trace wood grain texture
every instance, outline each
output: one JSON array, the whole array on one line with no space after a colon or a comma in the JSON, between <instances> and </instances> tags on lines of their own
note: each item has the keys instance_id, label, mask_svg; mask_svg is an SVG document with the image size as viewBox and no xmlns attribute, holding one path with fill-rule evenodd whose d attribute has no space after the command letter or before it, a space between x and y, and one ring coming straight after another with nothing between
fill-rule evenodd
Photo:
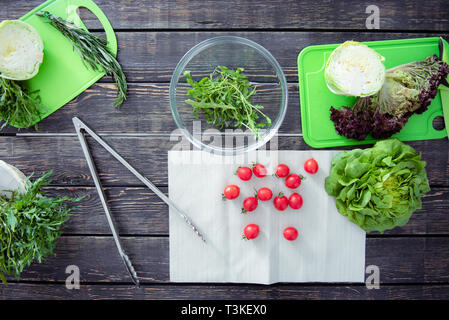
<instances>
[{"instance_id":1,"label":"wood grain texture","mask_svg":"<svg viewBox=\"0 0 449 320\"><path fill-rule=\"evenodd\" d=\"M191 1L169 0L143 0L137 1L119 0L115 1L97 0L96 2L108 17L115 29L237 29L242 28L261 29L335 29L362 30L366 28L366 20L370 13L366 13L366 9L369 4L355 0L338 1L334 0L317 1L309 0L300 1L288 0L260 1L256 0L244 1L195 0ZM430 0L423 5L413 0L401 0L389 1L382 0L374 2L380 8L380 28L384 30L449 30L449 10L444 1ZM0 20L18 18L41 3L43 0L34 0L21 2L19 6L17 0L3 0L0 15ZM87 15L85 21L89 27L100 28L100 23Z\"/></svg>"},{"instance_id":2,"label":"wood grain texture","mask_svg":"<svg viewBox=\"0 0 449 320\"><path fill-rule=\"evenodd\" d=\"M54 185L88 186L93 185L87 165L84 159L78 139L74 136L55 136L9 137L0 137L0 158L21 170L28 175L33 172L37 174L54 169ZM170 149L189 149L192 147L183 136L149 136L145 137L115 136L104 136L104 140L108 143L140 172L159 186L167 186L167 154ZM427 171L431 186L449 186L449 140L445 139L410 142L408 143L418 152L422 153L422 159L428 163ZM88 137L88 142L90 146L102 180L105 186L138 186L143 185L132 174L92 139ZM312 150L301 137L293 136L279 136L277 143L279 150ZM274 144L276 140L272 140L267 146L267 151Z\"/></svg>"},{"instance_id":3,"label":"wood grain texture","mask_svg":"<svg viewBox=\"0 0 449 320\"><path fill-rule=\"evenodd\" d=\"M0 136L0 158L16 166L27 174L37 174L54 169L54 182L46 189L50 194L86 196L65 226L54 256L40 264L35 264L24 272L21 282L12 279L8 286L0 285L0 299L298 299L449 299L449 143L447 139L409 143L428 161L428 174L433 189L423 199L423 209L416 212L406 226L389 231L384 236L370 234L367 240L366 265L379 265L381 274L381 289L368 291L363 284L279 284L275 285L185 284L169 284L168 207L99 146L89 139L119 232L124 236L123 244L144 284L139 290L133 287L119 257L71 122L72 116L79 116L98 132L143 174L167 192L167 152L182 141L179 131L172 139L168 136L176 127L171 115L168 99L168 85L177 62L193 46L206 39L222 35L237 35L256 41L270 51L281 65L290 84L288 114L280 130L279 148L283 150L310 150L301 137L297 68L296 60L300 51L310 45L342 42L350 39L363 41L440 36L449 38L449 8L446 1L430 0L423 4L413 0L376 1L380 10L380 30L368 31L365 26L367 3L354 0L297 1L293 0L250 1L174 0L94 0L109 18L116 31L119 47L119 58L130 83L129 99L119 112L111 107L116 93L111 77L106 77L40 124L40 131L22 130L17 137ZM18 1L1 0L0 20L18 18L44 0ZM64 283L66 277L65 268L72 264L80 266L82 284L80 290L66 290ZM100 35L102 28L96 19L84 11L82 15L86 25ZM263 75L253 80L263 82L267 80L258 66L248 61L247 71ZM16 134L16 129L6 129L2 133ZM190 145L185 140L182 145L186 148Z\"/></svg>"},{"instance_id":4,"label":"wood grain texture","mask_svg":"<svg viewBox=\"0 0 449 320\"><path fill-rule=\"evenodd\" d=\"M400 283L449 283L449 253L447 249L449 242L449 237L394 237L366 238L366 265L375 265L379 267L381 284ZM119 256L112 237L98 236L62 236L59 240L55 250L56 256L50 257L41 264L33 264L22 273L21 280L26 281L64 282L67 277L65 271L67 266L74 265L79 266L81 282L98 282L131 283L129 276ZM132 261L142 283L167 283L169 279L169 244L168 237L122 237L123 246ZM235 241L241 241L240 237Z\"/></svg>"},{"instance_id":5,"label":"wood grain texture","mask_svg":"<svg viewBox=\"0 0 449 320\"><path fill-rule=\"evenodd\" d=\"M111 210L120 234L127 235L169 235L168 214L168 206L147 188L139 187L109 187L105 190ZM72 197L85 197L74 210L70 219L65 225L63 230L64 234L76 235L78 234L107 235L111 234L101 203L95 188L91 187L50 187L47 191L49 195L68 195ZM449 188L434 188L423 197L423 209L416 211L405 226L385 232L386 235L449 235L449 204L446 200L449 196ZM163 186L162 191L167 194L167 188ZM374 236L377 233L369 233Z\"/></svg>"},{"instance_id":6,"label":"wood grain texture","mask_svg":"<svg viewBox=\"0 0 449 320\"><path fill-rule=\"evenodd\" d=\"M134 83L129 85L129 96L125 106L120 109L113 108L112 104L115 99L116 89L113 84L103 83L96 83L72 101L39 123L38 130L34 128L26 129L19 129L9 126L3 129L0 133L5 134L23 133L36 134L47 134L74 133L72 118L78 116L85 120L98 134L170 134L177 129L169 104L169 85L162 83L152 83L144 84ZM299 99L299 84L288 84L288 104L285 117L279 130L279 134L291 134L298 135L302 133L301 122L301 115ZM257 101L264 106L267 101L281 104L277 94L274 98L269 94L273 91L272 86L260 84L256 86L259 90ZM442 117L437 117L433 126L438 130L444 130L444 122Z\"/></svg>"},{"instance_id":7,"label":"wood grain texture","mask_svg":"<svg viewBox=\"0 0 449 320\"><path fill-rule=\"evenodd\" d=\"M124 106L119 111L112 106L116 93L115 85L107 83L97 83L66 105L39 123L38 132L33 128L25 130L19 130L9 126L0 132L17 133L75 133L72 118L77 116L83 119L98 133L110 133L114 134L125 133L153 133L158 134L162 133L169 134L177 128L170 109L169 100L169 85L164 83L152 83L144 84L134 83L129 85L129 97ZM291 134L297 134L301 133L298 84L289 84L289 101L286 115L279 132ZM280 105L280 99L274 98L269 94L273 92L271 85L258 85L258 103L263 105L274 100Z\"/></svg>"},{"instance_id":8,"label":"wood grain texture","mask_svg":"<svg viewBox=\"0 0 449 320\"><path fill-rule=\"evenodd\" d=\"M62 284L9 283L7 287L0 285L0 299L9 300L18 299L51 300L67 299L74 300L108 300L112 299L129 300L191 300L193 296L197 300L305 300L359 300L363 299L372 300L401 300L405 299L416 300L436 300L449 300L449 285L383 285L378 289L367 290L365 286L358 286L344 285L340 286L332 285L272 285L268 286L254 285L235 286L221 285L144 285L139 288L131 285L82 284L79 290L69 290ZM180 315L180 310L173 310L173 305L167 305L167 315L172 314L173 318Z\"/></svg>"},{"instance_id":9,"label":"wood grain texture","mask_svg":"<svg viewBox=\"0 0 449 320\"><path fill-rule=\"evenodd\" d=\"M439 33L406 33L384 32L277 32L270 31L256 32L170 32L117 32L118 50L118 59L121 64L129 82L140 82L144 83L161 82L170 82L173 73L177 64L187 51L197 44L204 40L218 36L229 35L240 36L255 41L264 47L272 54L282 67L288 82L298 83L297 62L298 55L306 46L343 42L347 40L368 41L414 38L437 36L442 36L449 40L449 33L445 32ZM242 65L248 74L258 76L249 78L254 81L267 81L268 77L258 64L249 59L245 61L242 57ZM111 102L116 93L112 91L106 96ZM111 78L104 78L101 82L111 82ZM125 111L128 104L124 103L123 110Z\"/></svg>"},{"instance_id":10,"label":"wood grain texture","mask_svg":"<svg viewBox=\"0 0 449 320\"><path fill-rule=\"evenodd\" d=\"M308 46L321 44L340 43L348 40L369 41L414 38L436 36L442 36L449 40L449 34L445 32L441 33L405 33L365 32L244 32L237 32L125 32L117 33L118 44L119 48L118 58L130 82L169 82L177 64L187 51L200 42L213 37L227 35L240 36L255 41L267 49L272 54L282 67L288 82L298 82L297 63L297 57L301 50ZM261 77L253 77L252 80L261 82L267 79L264 75L264 70L260 70L260 65L254 64L251 60L245 61L242 56L242 65L248 74L257 74Z\"/></svg>"},{"instance_id":11,"label":"wood grain texture","mask_svg":"<svg viewBox=\"0 0 449 320\"><path fill-rule=\"evenodd\" d=\"M136 33L122 32L118 34L120 44L119 57L130 82L142 81L147 83L130 83L129 98L120 110L113 109L112 104L116 96L115 86L109 83L97 83L39 124L39 133L65 133L74 132L71 120L72 116L79 116L90 120L91 124L98 132L111 133L169 133L176 128L170 109L168 91L170 86L165 83L155 83L150 81L168 82L179 59L195 44L208 38L227 33L187 32L142 32ZM296 59L299 52L308 45L344 41L348 39L367 40L377 40L428 36L437 34L354 33L320 32L316 33L304 32L251 32L237 34L257 41L268 48L280 62L289 82L289 96L288 113L280 129L281 133L301 133L298 81ZM260 104L273 100L268 86L260 85ZM1 132L10 133L18 132L16 128L9 127ZM262 72L255 66L249 66L249 72ZM34 132L33 128L20 132ZM102 81L111 81L106 76Z\"/></svg>"}]
</instances>

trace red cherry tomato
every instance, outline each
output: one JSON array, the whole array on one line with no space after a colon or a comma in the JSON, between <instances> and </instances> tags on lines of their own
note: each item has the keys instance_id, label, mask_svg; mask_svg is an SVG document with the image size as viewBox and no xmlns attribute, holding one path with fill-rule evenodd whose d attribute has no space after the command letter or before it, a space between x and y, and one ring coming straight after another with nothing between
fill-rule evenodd
<instances>
[{"instance_id":1,"label":"red cherry tomato","mask_svg":"<svg viewBox=\"0 0 449 320\"><path fill-rule=\"evenodd\" d=\"M288 188L295 189L299 187L301 183L301 178L299 175L295 174L291 174L286 178L285 183L285 184Z\"/></svg>"},{"instance_id":2,"label":"red cherry tomato","mask_svg":"<svg viewBox=\"0 0 449 320\"><path fill-rule=\"evenodd\" d=\"M287 227L283 232L284 238L290 241L293 241L297 239L298 235L298 230L293 227Z\"/></svg>"},{"instance_id":3,"label":"red cherry tomato","mask_svg":"<svg viewBox=\"0 0 449 320\"><path fill-rule=\"evenodd\" d=\"M243 204L242 213L245 213L253 211L257 208L258 204L258 201L256 197L249 197L245 199Z\"/></svg>"},{"instance_id":4,"label":"red cherry tomato","mask_svg":"<svg viewBox=\"0 0 449 320\"><path fill-rule=\"evenodd\" d=\"M276 170L275 175L280 178L282 178L287 177L290 171L289 167L287 165L283 164L279 164L276 168Z\"/></svg>"},{"instance_id":5,"label":"red cherry tomato","mask_svg":"<svg viewBox=\"0 0 449 320\"><path fill-rule=\"evenodd\" d=\"M240 189L238 186L234 185L228 185L224 190L223 195L225 199L232 200L238 197L240 193Z\"/></svg>"},{"instance_id":6,"label":"red cherry tomato","mask_svg":"<svg viewBox=\"0 0 449 320\"><path fill-rule=\"evenodd\" d=\"M252 172L250 168L248 167L239 167L236 172L240 179L244 181L246 181L250 180L252 176Z\"/></svg>"},{"instance_id":7,"label":"red cherry tomato","mask_svg":"<svg viewBox=\"0 0 449 320\"><path fill-rule=\"evenodd\" d=\"M318 164L314 158L310 158L305 162L304 167L305 171L311 174L315 174L318 170L319 167Z\"/></svg>"},{"instance_id":8,"label":"red cherry tomato","mask_svg":"<svg viewBox=\"0 0 449 320\"><path fill-rule=\"evenodd\" d=\"M303 200L302 196L297 193L294 193L290 195L289 200L289 206L293 209L299 209L301 208L303 204Z\"/></svg>"},{"instance_id":9,"label":"red cherry tomato","mask_svg":"<svg viewBox=\"0 0 449 320\"><path fill-rule=\"evenodd\" d=\"M280 211L284 211L288 206L288 198L281 193L279 193L279 195L274 198L274 205L276 209Z\"/></svg>"},{"instance_id":10,"label":"red cherry tomato","mask_svg":"<svg viewBox=\"0 0 449 320\"><path fill-rule=\"evenodd\" d=\"M267 174L267 170L264 165L259 164L255 164L253 167L253 173L254 173L256 177L262 178L266 176Z\"/></svg>"},{"instance_id":11,"label":"red cherry tomato","mask_svg":"<svg viewBox=\"0 0 449 320\"><path fill-rule=\"evenodd\" d=\"M244 229L244 237L242 238L249 240L257 238L257 237L259 234L259 226L255 224L248 224Z\"/></svg>"},{"instance_id":12,"label":"red cherry tomato","mask_svg":"<svg viewBox=\"0 0 449 320\"><path fill-rule=\"evenodd\" d=\"M273 194L271 190L268 188L264 187L264 188L259 189L257 193L257 198L262 201L267 201L271 199Z\"/></svg>"}]
</instances>

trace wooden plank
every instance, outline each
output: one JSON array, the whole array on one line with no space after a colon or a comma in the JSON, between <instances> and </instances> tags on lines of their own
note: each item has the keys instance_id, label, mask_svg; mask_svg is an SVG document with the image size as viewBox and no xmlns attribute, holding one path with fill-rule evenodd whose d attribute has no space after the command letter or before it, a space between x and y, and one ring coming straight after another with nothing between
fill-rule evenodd
<instances>
[{"instance_id":1,"label":"wooden plank","mask_svg":"<svg viewBox=\"0 0 449 320\"><path fill-rule=\"evenodd\" d=\"M168 206L149 190L142 187L108 187L105 191L120 234L129 235L168 235L169 231L168 218ZM52 187L47 190L49 195L68 195L72 197L86 196L72 213L70 220L66 223L63 232L72 235L82 234L87 235L111 235L110 230L96 190L92 187ZM447 214L449 210L449 188L433 188L428 194L423 197L423 209L416 211L407 225L386 232L387 235L449 235L449 218ZM163 187L162 191L167 193L167 188Z\"/></svg>"},{"instance_id":2,"label":"wooden plank","mask_svg":"<svg viewBox=\"0 0 449 320\"><path fill-rule=\"evenodd\" d=\"M37 175L54 168L54 185L63 185L76 186L93 185L87 165L82 155L80 145L76 136L53 136L11 137L5 136L0 138L0 158L22 170L28 175L33 172ZM162 136L130 137L104 136L104 140L114 148L139 171L159 186L167 186L167 152L172 149L186 149L191 147L188 141L181 136ZM448 140L446 139L408 142L417 152L421 152L423 160L428 162L427 170L430 183L434 186L449 186L449 157ZM92 139L88 138L100 175L105 186L138 186L143 185L133 175ZM311 150L301 137L291 136L279 136L277 142L279 150ZM267 145L267 149L276 144L274 139Z\"/></svg>"},{"instance_id":3,"label":"wooden plank","mask_svg":"<svg viewBox=\"0 0 449 320\"><path fill-rule=\"evenodd\" d=\"M128 32L117 33L119 48L118 58L130 82L169 82L177 64L184 54L195 45L204 40L217 36L230 35L230 32L140 32L136 33ZM298 82L297 63L297 57L301 50L311 45L334 43L339 43L349 40L368 41L413 38L433 36L443 36L449 39L449 34L421 33L349 32L232 32L232 35L239 36L255 41L267 49L276 59L282 67L288 82ZM259 77L249 77L253 81L267 81L272 78L263 76L265 71L260 69L260 65L251 60L245 61L242 56L242 64L249 75L263 75Z\"/></svg>"},{"instance_id":4,"label":"wooden plank","mask_svg":"<svg viewBox=\"0 0 449 320\"><path fill-rule=\"evenodd\" d=\"M366 245L366 265L374 265L379 267L381 284L402 283L449 283L449 237L381 237L379 238L367 238ZM55 251L56 255L47 259L41 264L33 264L22 273L21 281L29 281L64 282L67 277L66 266L75 265L79 267L81 282L86 283L99 282L132 283L119 256L112 237L96 236L63 236L59 240ZM168 237L122 237L123 245L143 283L167 283L169 279L169 244Z\"/></svg>"},{"instance_id":5,"label":"wooden plank","mask_svg":"<svg viewBox=\"0 0 449 320\"><path fill-rule=\"evenodd\" d=\"M169 104L169 85L162 83L140 84L134 83L129 85L129 97L125 106L120 109L112 108L116 90L114 85L106 83L96 83L75 99L39 123L37 131L33 128L20 130L9 126L3 129L0 133L43 133L47 134L74 133L72 118L78 116L85 120L98 134L131 134L135 133L142 134L150 133L155 134L169 134L177 129ZM299 95L299 88L297 84L289 84L288 88L289 92L287 111L279 131L280 134L302 134ZM272 85L256 85L259 89L258 103L266 106L269 100L271 106L280 105L279 97L270 95ZM435 128L443 130L444 126L443 119L438 118L435 122Z\"/></svg>"},{"instance_id":6,"label":"wooden plank","mask_svg":"<svg viewBox=\"0 0 449 320\"><path fill-rule=\"evenodd\" d=\"M366 29L366 20L370 14L365 12L369 4L355 0L337 1L328 0L319 2L311 0L301 1L289 0L255 1L210 1L149 0L133 1L122 0L118 1L96 0L101 9L105 12L115 29L212 29L273 29ZM412 0L401 1L400 0L375 2L380 10L380 29L385 30L449 30L449 11L445 1L437 0L428 0L425 5ZM19 5L13 0L3 0L0 15L0 20L17 18L41 3L42 0L25 1ZM100 24L90 16L83 15L88 26L99 29Z\"/></svg>"},{"instance_id":7,"label":"wooden plank","mask_svg":"<svg viewBox=\"0 0 449 320\"><path fill-rule=\"evenodd\" d=\"M74 133L72 118L78 116L85 120L93 128L99 133L164 133L169 134L177 128L170 109L169 100L169 85L164 83L130 84L129 89L129 97L124 106L119 111L112 106L116 93L115 85L105 83L97 83L83 93L71 102L50 116L39 123L38 133ZM289 84L289 101L286 115L279 133L301 133L298 84ZM279 95L273 95L273 85L258 85L258 103L262 105L280 105L280 99ZM19 130L11 126L1 131L5 132L36 133L36 129Z\"/></svg>"},{"instance_id":8,"label":"wooden plank","mask_svg":"<svg viewBox=\"0 0 449 320\"><path fill-rule=\"evenodd\" d=\"M270 31L260 32L239 32L123 32L117 33L118 44L119 48L118 59L121 64L129 82L170 82L172 75L177 64L187 51L202 41L216 36L231 35L240 36L255 41L270 51L282 67L288 82L298 83L297 58L301 50L308 46L321 44L340 43L349 40L368 41L442 36L449 39L449 33L406 33L366 32L274 32ZM271 81L272 77L267 75L258 62L248 57L245 62L245 57L239 57L248 75L251 81L264 82ZM111 92L109 99L112 99L114 93ZM106 78L101 81L111 81ZM127 104L122 107L126 110Z\"/></svg>"},{"instance_id":9,"label":"wooden plank","mask_svg":"<svg viewBox=\"0 0 449 320\"><path fill-rule=\"evenodd\" d=\"M296 300L390 300L416 299L443 300L449 299L449 285L445 284L437 285L383 285L378 289L369 290L364 286L338 285L313 285L309 286L287 285L273 285L269 286L251 285L232 286L224 285L144 285L139 288L129 285L81 284L80 290L69 290L62 284L11 283L6 286L0 286L0 299L5 300L25 299L40 300L52 300L57 299L72 300L107 300L111 299L130 300L189 300L193 299L200 300L279 300L283 299ZM171 306L166 310L174 315L180 315L180 309L173 310Z\"/></svg>"},{"instance_id":10,"label":"wooden plank","mask_svg":"<svg viewBox=\"0 0 449 320\"><path fill-rule=\"evenodd\" d=\"M149 189L141 187L110 187L105 189L109 205L120 234L133 235L168 235L168 206L153 193ZM69 195L75 197L85 196L85 198L77 204L78 207L72 211L72 215L69 221L65 225L63 230L64 234L76 235L79 234L110 235L111 232L96 189L92 187L52 187L47 190L49 195ZM165 194L168 188L165 187L161 189Z\"/></svg>"},{"instance_id":11,"label":"wooden plank","mask_svg":"<svg viewBox=\"0 0 449 320\"><path fill-rule=\"evenodd\" d=\"M101 132L126 133L140 132L169 133L176 127L172 117L168 100L168 84L152 83L130 84L129 98L120 111L112 108L112 103L116 95L115 87L108 83L102 83L96 84L66 106L56 112L40 123L39 132L48 133L60 133L73 132L71 118L75 115L81 116L92 121L92 125ZM222 35L227 33L185 32L143 32L135 33L123 32L119 34L120 51L119 56L130 81L159 81L168 82L178 61L190 47L202 40L218 35ZM265 46L272 52L282 65L290 83L288 113L281 128L280 133L301 133L299 118L300 114L296 59L299 52L305 47L312 44L339 42L349 39L366 40L376 40L426 36L431 34L361 33L284 32L280 33L270 32L249 32L237 34L254 40ZM261 103L274 100L269 97L271 91L261 86ZM258 72L257 66L249 66L249 73ZM16 128L8 128L2 132L17 132ZM33 128L21 132L33 132ZM103 81L110 81L106 77Z\"/></svg>"}]
</instances>

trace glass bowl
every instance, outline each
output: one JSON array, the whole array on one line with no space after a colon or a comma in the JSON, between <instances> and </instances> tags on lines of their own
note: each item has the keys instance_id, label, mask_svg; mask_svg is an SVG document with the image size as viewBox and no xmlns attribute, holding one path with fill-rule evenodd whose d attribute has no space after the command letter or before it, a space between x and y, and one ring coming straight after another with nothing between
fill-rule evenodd
<instances>
[{"instance_id":1,"label":"glass bowl","mask_svg":"<svg viewBox=\"0 0 449 320\"><path fill-rule=\"evenodd\" d=\"M259 148L266 144L277 132L284 118L287 109L288 95L288 86L283 72L279 64L275 59L265 48L254 42L244 38L232 36L220 36L203 41L192 48L183 56L176 67L171 80L169 92L170 107L177 126L195 147L220 155L235 155ZM231 69L244 68L243 72L251 83L256 89L256 93L251 97L253 105L263 105L262 111L272 119L272 125L259 130L259 138L255 136L250 130L233 128L219 128L207 123L201 112L198 113L199 119L192 114L192 106L184 102L188 99L187 90L192 87L187 83L184 71L189 70L193 80L197 81L212 74L218 66L225 66Z\"/></svg>"}]
</instances>

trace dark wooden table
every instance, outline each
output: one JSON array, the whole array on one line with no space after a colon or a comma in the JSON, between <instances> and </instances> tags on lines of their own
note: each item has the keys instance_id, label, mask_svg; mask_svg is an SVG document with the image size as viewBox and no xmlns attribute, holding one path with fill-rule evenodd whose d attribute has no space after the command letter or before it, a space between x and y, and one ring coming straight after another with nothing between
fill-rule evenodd
<instances>
[{"instance_id":1,"label":"dark wooden table","mask_svg":"<svg viewBox=\"0 0 449 320\"><path fill-rule=\"evenodd\" d=\"M301 49L313 44L337 43L350 39L362 41L433 36L443 36L449 39L449 6L446 0L413 1L409 0L371 1L367 3L358 1L292 1L230 0L226 1L122 0L97 0L117 32L119 51L118 57L129 79L129 99L119 112L111 106L116 89L107 76L40 124L39 131L6 129L0 137L0 158L17 167L26 174L55 170L53 184L48 188L50 193L86 197L65 226L54 256L25 270L20 281L10 279L8 286L0 285L0 298L5 299L231 299L380 299L449 298L449 141L445 139L410 143L428 163L428 174L432 189L424 198L423 209L415 213L407 225L381 235L374 233L366 237L366 265L377 265L380 269L380 289L368 290L364 284L278 284L274 285L176 284L169 282L168 208L160 200L97 144L91 145L125 247L134 263L143 284L139 290L133 286L119 257L71 121L72 116L80 116L138 169L167 192L167 151L177 142L169 140L169 135L176 127L169 108L168 95L169 82L175 66L184 53L200 41L219 35L238 35L254 40L272 52L283 68L289 83L289 103L287 116L280 130L279 142L281 149L309 149L301 135L296 58ZM0 20L18 18L39 4L41 0L23 1L1 0ZM80 290L68 290L65 285L68 265L78 265L81 275ZM380 12L380 30L367 30L365 22L369 15L365 11L368 4L378 5ZM84 12L84 19L91 31L101 33L100 23Z\"/></svg>"}]
</instances>

